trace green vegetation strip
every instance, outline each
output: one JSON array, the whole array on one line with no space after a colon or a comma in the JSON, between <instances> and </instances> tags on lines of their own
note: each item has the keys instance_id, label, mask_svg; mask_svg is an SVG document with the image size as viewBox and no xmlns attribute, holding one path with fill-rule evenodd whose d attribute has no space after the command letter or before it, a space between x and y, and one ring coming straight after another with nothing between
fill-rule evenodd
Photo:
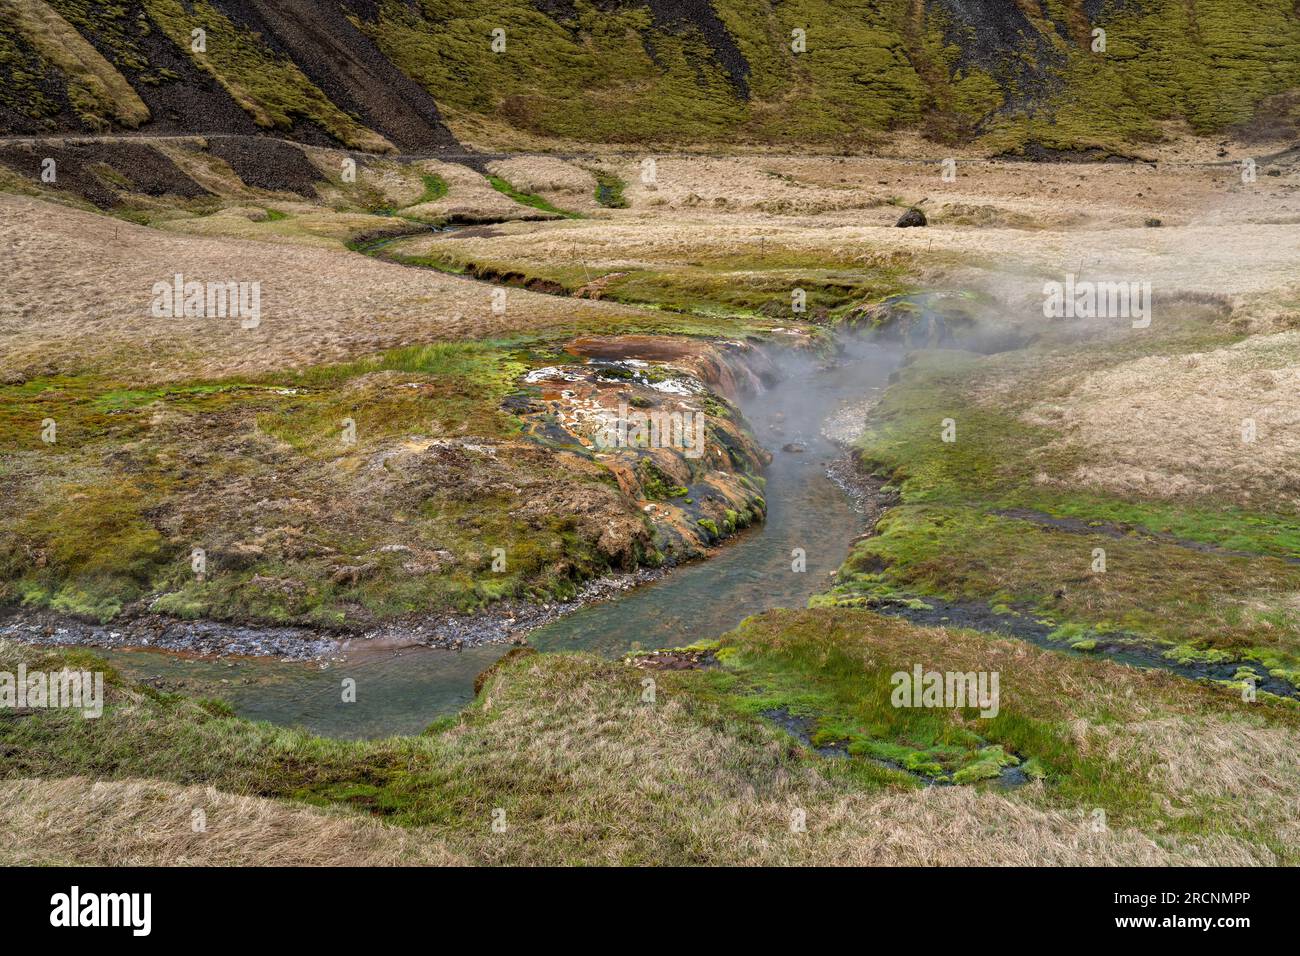
<instances>
[{"instance_id":1,"label":"green vegetation strip","mask_svg":"<svg viewBox=\"0 0 1300 956\"><path fill-rule=\"evenodd\" d=\"M554 206L542 197L519 190L502 177L488 173L487 179L494 188L516 202L539 210L544 212L571 219L585 218L579 213L562 210Z\"/></svg>"}]
</instances>

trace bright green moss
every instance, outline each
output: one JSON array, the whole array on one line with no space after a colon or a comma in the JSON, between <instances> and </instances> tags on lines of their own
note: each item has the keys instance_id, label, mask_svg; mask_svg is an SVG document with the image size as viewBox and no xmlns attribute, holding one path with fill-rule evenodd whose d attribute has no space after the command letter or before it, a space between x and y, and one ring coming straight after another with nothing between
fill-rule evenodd
<instances>
[{"instance_id":1,"label":"bright green moss","mask_svg":"<svg viewBox=\"0 0 1300 956\"><path fill-rule=\"evenodd\" d=\"M486 177L493 188L519 203L549 213L568 218L582 218L579 214L558 209L540 196L519 190L502 177L490 174Z\"/></svg>"}]
</instances>

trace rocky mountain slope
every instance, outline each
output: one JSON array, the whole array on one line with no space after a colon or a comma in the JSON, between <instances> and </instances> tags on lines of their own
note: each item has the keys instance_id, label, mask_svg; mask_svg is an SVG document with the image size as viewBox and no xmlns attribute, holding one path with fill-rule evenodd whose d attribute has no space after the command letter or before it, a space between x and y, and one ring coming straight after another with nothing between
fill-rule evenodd
<instances>
[{"instance_id":1,"label":"rocky mountain slope","mask_svg":"<svg viewBox=\"0 0 1300 956\"><path fill-rule=\"evenodd\" d=\"M427 153L465 142L493 145L556 141L670 145L732 143L861 148L893 130L915 130L936 141L977 146L990 152L1041 155L1060 150L1126 154L1175 131L1290 137L1300 112L1300 13L1294 0L866 0L830 4L814 0L135 0L0 0L0 131L23 135L139 130L146 133L273 133L320 145Z\"/></svg>"}]
</instances>

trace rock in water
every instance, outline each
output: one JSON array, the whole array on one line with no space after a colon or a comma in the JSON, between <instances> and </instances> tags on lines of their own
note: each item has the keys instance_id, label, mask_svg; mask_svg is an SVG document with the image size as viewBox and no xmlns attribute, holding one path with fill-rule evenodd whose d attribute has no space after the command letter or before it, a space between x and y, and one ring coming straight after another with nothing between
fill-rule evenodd
<instances>
[{"instance_id":1,"label":"rock in water","mask_svg":"<svg viewBox=\"0 0 1300 956\"><path fill-rule=\"evenodd\" d=\"M897 227L919 227L927 225L927 220L925 214L918 208L912 207L907 210L899 219L896 224Z\"/></svg>"}]
</instances>

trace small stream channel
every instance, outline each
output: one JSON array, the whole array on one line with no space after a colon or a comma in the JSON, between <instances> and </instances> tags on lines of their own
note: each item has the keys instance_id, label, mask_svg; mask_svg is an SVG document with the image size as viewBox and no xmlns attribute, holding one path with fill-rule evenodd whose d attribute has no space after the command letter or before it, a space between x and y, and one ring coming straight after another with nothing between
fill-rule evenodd
<instances>
[{"instance_id":1,"label":"small stream channel","mask_svg":"<svg viewBox=\"0 0 1300 956\"><path fill-rule=\"evenodd\" d=\"M777 384L739 402L757 439L775 455L765 474L766 523L741 533L710 559L684 565L613 600L591 605L531 632L529 642L541 651L588 651L612 658L631 650L683 645L724 633L749 615L774 607L804 607L809 596L822 590L865 525L847 493L827 477L827 466L844 453L821 433L825 420L839 408L878 395L898 359L895 351L850 340L839 360L827 367L816 357L788 350L775 355L783 376ZM493 644L456 651L427 648L352 648L346 662L321 665L262 659L197 659L150 651L114 650L103 653L124 674L167 690L221 697L243 717L299 727L329 736L359 739L420 732L435 718L458 711L473 699L473 679L509 649ZM342 703L341 680L356 679L356 702ZM805 552L806 571L791 570L795 548Z\"/></svg>"}]
</instances>

